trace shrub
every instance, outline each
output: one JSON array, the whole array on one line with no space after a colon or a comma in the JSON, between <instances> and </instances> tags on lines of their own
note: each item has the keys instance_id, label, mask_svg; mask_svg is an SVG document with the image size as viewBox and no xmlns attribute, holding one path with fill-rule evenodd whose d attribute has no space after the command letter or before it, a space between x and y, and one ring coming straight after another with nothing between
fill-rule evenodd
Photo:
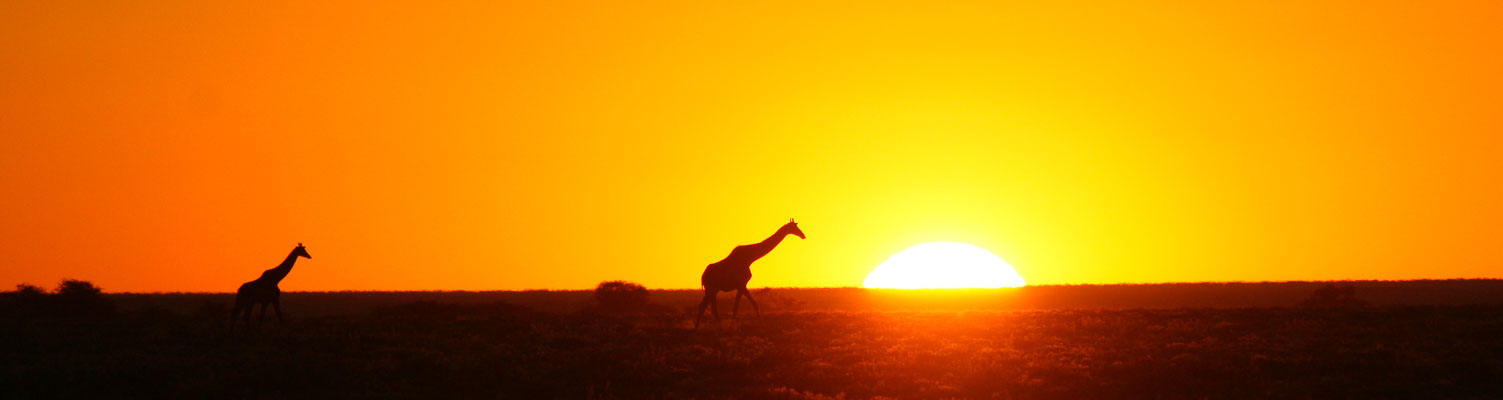
<instances>
[{"instance_id":1,"label":"shrub","mask_svg":"<svg viewBox=\"0 0 1503 400\"><path fill-rule=\"evenodd\" d=\"M47 293L42 288L25 283L16 285L16 291L0 293L0 315L32 317L42 315L47 301Z\"/></svg>"},{"instance_id":2,"label":"shrub","mask_svg":"<svg viewBox=\"0 0 1503 400\"><path fill-rule=\"evenodd\" d=\"M16 285L17 291L7 294L12 294L18 297L40 298L42 296L46 295L45 290L37 286L24 283Z\"/></svg>"},{"instance_id":3,"label":"shrub","mask_svg":"<svg viewBox=\"0 0 1503 400\"><path fill-rule=\"evenodd\" d=\"M644 286L630 282L618 280L616 281L608 281L600 283L595 290L594 295L596 304L602 311L619 313L624 312L636 312L645 310L649 303L649 292Z\"/></svg>"},{"instance_id":4,"label":"shrub","mask_svg":"<svg viewBox=\"0 0 1503 400\"><path fill-rule=\"evenodd\" d=\"M62 281L52 293L48 293L39 287L27 284L19 284L16 291L0 293L0 304L3 304L3 313L24 317L34 317L51 318L96 317L114 313L114 304L102 296L102 291L91 283L86 281L67 279Z\"/></svg>"},{"instance_id":5,"label":"shrub","mask_svg":"<svg viewBox=\"0 0 1503 400\"><path fill-rule=\"evenodd\" d=\"M91 282L72 279L64 279L59 285L55 293L61 297L70 298L89 299L96 298L100 298L102 290L95 286Z\"/></svg>"},{"instance_id":6,"label":"shrub","mask_svg":"<svg viewBox=\"0 0 1503 400\"><path fill-rule=\"evenodd\" d=\"M53 296L55 303L57 315L66 317L95 316L107 315L114 311L114 304L103 297L101 289L95 286L90 282L72 279L64 279L58 286Z\"/></svg>"}]
</instances>

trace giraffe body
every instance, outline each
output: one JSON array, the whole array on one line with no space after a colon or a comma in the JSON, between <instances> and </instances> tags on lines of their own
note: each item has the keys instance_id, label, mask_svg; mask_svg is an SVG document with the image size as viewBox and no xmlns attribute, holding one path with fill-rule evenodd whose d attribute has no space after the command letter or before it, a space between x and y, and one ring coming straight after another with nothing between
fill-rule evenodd
<instances>
[{"instance_id":1,"label":"giraffe body","mask_svg":"<svg viewBox=\"0 0 1503 400\"><path fill-rule=\"evenodd\" d=\"M242 284L237 291L236 300L232 309L231 320L231 330L243 310L245 323L249 325L251 313L254 307L259 304L261 308L258 323L265 318L267 306L271 306L274 310L280 324L282 320L282 314L280 310L280 290L277 284L289 274L298 257L312 258L300 242L279 266L264 271L260 277L252 281Z\"/></svg>"},{"instance_id":2,"label":"giraffe body","mask_svg":"<svg viewBox=\"0 0 1503 400\"><path fill-rule=\"evenodd\" d=\"M707 266L701 277L701 282L705 292L695 323L698 327L706 308L710 309L714 318L719 321L717 293L723 291L736 291L737 295L733 304L733 319L737 314L741 297L746 297L753 307L756 313L760 315L759 307L747 289L747 285L752 276L750 269L751 264L768 254L788 235L795 235L802 239L806 237L798 227L796 222L791 220L771 236L763 241L755 244L738 246L725 258Z\"/></svg>"}]
</instances>

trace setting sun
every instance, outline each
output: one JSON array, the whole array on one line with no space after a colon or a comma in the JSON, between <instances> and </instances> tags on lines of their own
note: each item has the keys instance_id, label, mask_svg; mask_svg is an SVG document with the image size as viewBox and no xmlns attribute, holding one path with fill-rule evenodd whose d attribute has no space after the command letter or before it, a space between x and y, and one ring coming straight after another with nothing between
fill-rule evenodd
<instances>
[{"instance_id":1,"label":"setting sun","mask_svg":"<svg viewBox=\"0 0 1503 400\"><path fill-rule=\"evenodd\" d=\"M984 249L970 244L947 242L934 242L914 246L892 256L869 274L862 286L869 288L925 289L934 288L995 288L1024 286L1025 282L1010 265L999 257Z\"/></svg>"}]
</instances>

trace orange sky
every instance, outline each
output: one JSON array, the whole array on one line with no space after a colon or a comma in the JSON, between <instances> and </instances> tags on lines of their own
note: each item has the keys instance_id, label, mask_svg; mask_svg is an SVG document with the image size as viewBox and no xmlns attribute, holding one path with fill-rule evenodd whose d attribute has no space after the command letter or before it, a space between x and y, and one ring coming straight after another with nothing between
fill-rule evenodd
<instances>
[{"instance_id":1,"label":"orange sky","mask_svg":"<svg viewBox=\"0 0 1503 400\"><path fill-rule=\"evenodd\" d=\"M754 266L753 286L857 286L871 269L896 251L925 241L968 241L1013 263L1030 284L1196 281L1503 277L1503 49L1499 7L1493 2L1266 2L1256 6L1174 2L569 2L373 5L368 2L67 2L19 0L0 2L0 283L51 286L64 277L90 280L109 291L230 291L274 265L299 241L313 253L281 284L284 290L588 288L605 279L627 279L654 288L696 288L703 266L797 218L810 239L792 239Z\"/></svg>"}]
</instances>

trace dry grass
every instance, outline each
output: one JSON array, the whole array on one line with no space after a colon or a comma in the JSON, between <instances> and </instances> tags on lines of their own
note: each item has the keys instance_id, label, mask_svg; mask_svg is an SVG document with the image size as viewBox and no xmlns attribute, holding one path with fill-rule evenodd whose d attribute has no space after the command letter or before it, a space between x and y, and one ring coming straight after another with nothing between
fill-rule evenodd
<instances>
[{"instance_id":1,"label":"dry grass","mask_svg":"<svg viewBox=\"0 0 1503 400\"><path fill-rule=\"evenodd\" d=\"M666 313L614 316L536 311L507 303L464 301L357 307L358 301L343 298L345 312L292 318L286 326L228 334L212 297L168 296L155 299L151 307L129 307L112 318L87 320L0 320L0 383L9 398L60 397L186 397L305 398L309 397L664 398L1092 398L1405 397L1452 398L1503 397L1503 306L1389 306L1343 310L1283 308L884 312L856 311L770 311L761 316L688 329L691 317L676 304Z\"/></svg>"}]
</instances>

